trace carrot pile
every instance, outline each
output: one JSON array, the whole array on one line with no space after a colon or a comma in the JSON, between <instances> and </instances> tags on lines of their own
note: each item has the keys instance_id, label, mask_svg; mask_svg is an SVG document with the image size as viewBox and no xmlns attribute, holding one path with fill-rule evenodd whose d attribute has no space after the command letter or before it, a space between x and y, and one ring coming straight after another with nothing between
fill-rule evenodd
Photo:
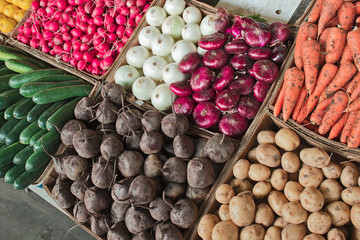
<instances>
[{"instance_id":1,"label":"carrot pile","mask_svg":"<svg viewBox=\"0 0 360 240\"><path fill-rule=\"evenodd\" d=\"M336 139L350 147L356 148L360 146L360 29L355 25L360 23L360 2L355 2L343 0L317 0L307 21L300 26L294 51L294 67L287 69L284 75L284 80L274 107L274 115L278 116L281 111L284 122L291 118L299 124L310 124L317 127L316 131L320 134L326 136L330 139Z\"/></svg>"}]
</instances>

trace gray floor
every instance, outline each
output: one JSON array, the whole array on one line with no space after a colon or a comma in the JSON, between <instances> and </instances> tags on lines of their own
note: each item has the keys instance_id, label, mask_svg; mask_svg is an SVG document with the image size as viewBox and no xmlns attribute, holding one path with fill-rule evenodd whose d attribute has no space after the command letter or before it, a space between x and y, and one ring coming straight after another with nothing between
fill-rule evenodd
<instances>
[{"instance_id":1,"label":"gray floor","mask_svg":"<svg viewBox=\"0 0 360 240\"><path fill-rule=\"evenodd\" d=\"M2 179L0 181L0 240L82 240L93 240L94 238L82 229L79 226L73 229L66 235L69 229L71 229L75 225L73 221L64 214L47 202L32 192L18 191L13 189L11 184L4 183Z\"/></svg>"}]
</instances>

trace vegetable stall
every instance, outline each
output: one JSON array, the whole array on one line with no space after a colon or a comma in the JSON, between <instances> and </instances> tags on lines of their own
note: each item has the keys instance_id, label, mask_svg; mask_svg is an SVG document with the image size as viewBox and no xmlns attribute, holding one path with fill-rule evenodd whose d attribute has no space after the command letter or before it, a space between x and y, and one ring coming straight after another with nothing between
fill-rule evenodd
<instances>
[{"instance_id":1,"label":"vegetable stall","mask_svg":"<svg viewBox=\"0 0 360 240\"><path fill-rule=\"evenodd\" d=\"M216 8L194 0L101 0L93 1L71 0L33 0L31 4L19 3L30 9L21 18L14 16L18 23L11 32L0 29L5 36L4 44L0 46L0 145L0 177L17 189L23 189L34 183L41 183L47 193L68 216L96 239L157 239L202 239L206 240L247 239L360 239L360 169L359 156L359 59L360 40L357 36L360 13L360 1L312 0L295 24L265 20L259 15L243 16L223 7ZM10 13L0 9L8 18Z\"/></svg>"}]
</instances>

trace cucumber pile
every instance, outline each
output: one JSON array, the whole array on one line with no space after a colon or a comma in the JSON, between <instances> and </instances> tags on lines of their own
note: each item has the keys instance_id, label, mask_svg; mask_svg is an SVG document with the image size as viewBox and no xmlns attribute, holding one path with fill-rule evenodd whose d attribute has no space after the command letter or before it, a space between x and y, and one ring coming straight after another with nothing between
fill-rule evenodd
<instances>
[{"instance_id":1,"label":"cucumber pile","mask_svg":"<svg viewBox=\"0 0 360 240\"><path fill-rule=\"evenodd\" d=\"M74 76L66 75L62 70L51 68L45 63L36 59L31 58L20 50L12 47L0 45L0 178L4 178L5 182L14 185L15 189L23 189L27 187L39 178L48 164L51 158L48 154L54 154L57 150L61 142L59 131L67 121L74 118L74 109L81 97L89 95L93 87Z\"/></svg>"}]
</instances>

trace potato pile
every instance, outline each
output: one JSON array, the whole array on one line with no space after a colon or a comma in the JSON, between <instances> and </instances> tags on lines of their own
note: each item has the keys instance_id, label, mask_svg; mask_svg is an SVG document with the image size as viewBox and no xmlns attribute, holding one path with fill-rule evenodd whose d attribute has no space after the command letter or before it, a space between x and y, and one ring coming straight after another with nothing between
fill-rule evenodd
<instances>
[{"instance_id":1,"label":"potato pile","mask_svg":"<svg viewBox=\"0 0 360 240\"><path fill-rule=\"evenodd\" d=\"M108 240L173 239L183 239L183 230L192 226L198 215L198 207L206 196L217 175L216 171L231 157L235 147L231 141L219 134L209 139L199 138L195 139L186 134L189 127L188 119L184 115L170 114L162 118L158 111L141 112L124 104L121 96L125 96L125 90L119 85L111 83L103 86L102 95L104 100L100 102L88 97L83 98L76 107L74 112L77 119L69 121L61 130L61 140L68 148L64 154L54 157L56 165L55 169L59 176L52 190L52 196L60 206L73 211L74 218L80 223L90 223L91 231L100 236L106 236Z\"/></svg>"},{"instance_id":2,"label":"potato pile","mask_svg":"<svg viewBox=\"0 0 360 240\"><path fill-rule=\"evenodd\" d=\"M200 237L205 240L235 240L239 239L266 240L274 239L293 240L317 240L326 239L330 240L360 239L360 187L359 168L353 162L345 162L339 165L331 161L331 156L321 149L312 147L306 148L300 147L300 140L296 133L289 129L284 128L277 132L265 130L258 133L257 138L259 145L247 153L248 159L239 159L233 167L233 178L229 183L219 185L215 192L215 198L221 205L215 214L205 214L201 219L197 230Z\"/></svg>"}]
</instances>

